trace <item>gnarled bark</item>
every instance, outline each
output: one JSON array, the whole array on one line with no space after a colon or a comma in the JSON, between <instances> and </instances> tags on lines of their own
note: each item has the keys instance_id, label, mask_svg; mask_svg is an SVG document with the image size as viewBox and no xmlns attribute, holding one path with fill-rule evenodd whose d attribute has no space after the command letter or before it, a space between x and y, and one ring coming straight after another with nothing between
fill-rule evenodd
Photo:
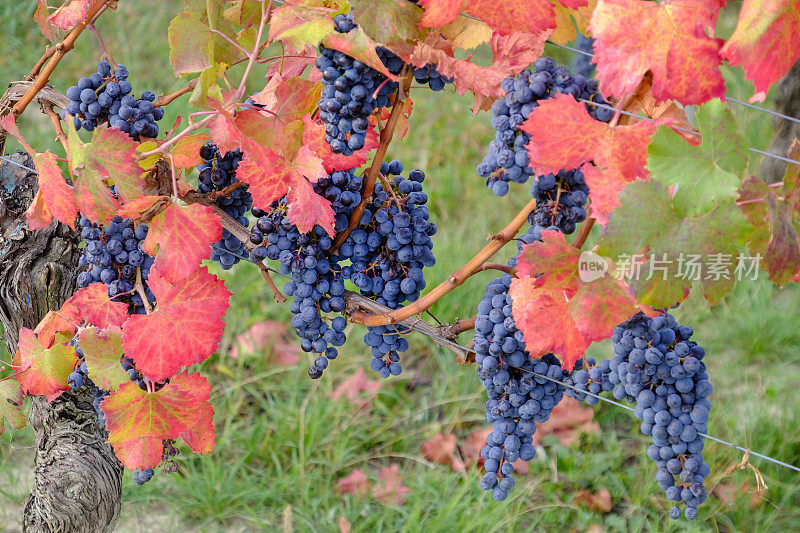
<instances>
[{"instance_id":1,"label":"gnarled bark","mask_svg":"<svg viewBox=\"0 0 800 533\"><path fill-rule=\"evenodd\" d=\"M119 515L121 503L121 480L123 468L106 442L107 435L99 425L88 391L69 392L49 403L42 397L33 397L29 420L36 433L35 484L25 504L23 526L25 532L110 532ZM36 174L7 162L1 162L0 167L0 319L4 327L6 344L11 354L16 351L19 328L26 327L33 328L49 310L58 308L73 292L75 288L77 236L70 228L55 221L45 228L32 232L27 230L23 212L30 203L37 188ZM33 167L28 155L18 152L7 157L24 166Z\"/></svg>"},{"instance_id":2,"label":"gnarled bark","mask_svg":"<svg viewBox=\"0 0 800 533\"><path fill-rule=\"evenodd\" d=\"M775 111L784 115L800 119L800 60L790 70L779 83L779 93L776 100ZM791 144L794 139L800 138L800 123L776 117L774 121L776 133L767 151L771 153L785 157ZM782 180L786 172L788 163L772 157L764 157L759 170L761 178L768 183L774 183Z\"/></svg>"}]
</instances>

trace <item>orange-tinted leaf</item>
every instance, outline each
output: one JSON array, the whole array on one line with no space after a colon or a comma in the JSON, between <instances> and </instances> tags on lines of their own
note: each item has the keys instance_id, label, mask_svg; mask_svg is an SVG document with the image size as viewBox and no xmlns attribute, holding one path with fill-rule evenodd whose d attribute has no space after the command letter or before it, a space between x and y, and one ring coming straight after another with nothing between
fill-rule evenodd
<instances>
[{"instance_id":1,"label":"orange-tinted leaf","mask_svg":"<svg viewBox=\"0 0 800 533\"><path fill-rule=\"evenodd\" d=\"M367 495L369 491L369 482L366 475L361 471L355 468L349 475L339 480L334 487L334 492L341 495L348 494L354 494L363 497Z\"/></svg>"},{"instance_id":2,"label":"orange-tinted leaf","mask_svg":"<svg viewBox=\"0 0 800 533\"><path fill-rule=\"evenodd\" d=\"M554 435L563 446L569 446L576 442L582 433L595 433L600 431L600 426L593 418L594 413L593 409L572 398L566 397L553 408L550 418L546 422L537 425L537 430L533 437L534 445L540 442L545 435Z\"/></svg>"},{"instance_id":3,"label":"orange-tinted leaf","mask_svg":"<svg viewBox=\"0 0 800 533\"><path fill-rule=\"evenodd\" d=\"M76 330L81 320L80 313L76 305L69 298L58 311L49 311L36 327L33 332L37 335L40 344L45 348L50 348L54 342L56 334L61 333L66 333L72 336Z\"/></svg>"},{"instance_id":4,"label":"orange-tinted leaf","mask_svg":"<svg viewBox=\"0 0 800 533\"><path fill-rule=\"evenodd\" d=\"M449 434L437 433L430 439L421 443L421 452L426 459L435 463L446 465L450 465L456 453L456 443L457 439L454 434Z\"/></svg>"},{"instance_id":5,"label":"orange-tinted leaf","mask_svg":"<svg viewBox=\"0 0 800 533\"><path fill-rule=\"evenodd\" d=\"M406 44L406 43L420 40L424 37L423 32L418 26L423 12L413 2L392 0L348 0L352 7L352 14L355 24L374 40L389 47Z\"/></svg>"},{"instance_id":6,"label":"orange-tinted leaf","mask_svg":"<svg viewBox=\"0 0 800 533\"><path fill-rule=\"evenodd\" d=\"M382 382L368 378L363 368L359 367L353 375L343 381L334 389L328 394L328 398L335 400L343 398L347 398L352 405L357 406L362 406L366 405L377 396L377 391L381 388Z\"/></svg>"},{"instance_id":7,"label":"orange-tinted leaf","mask_svg":"<svg viewBox=\"0 0 800 533\"><path fill-rule=\"evenodd\" d=\"M593 12L596 7L598 0L579 1L575 3L566 0L561 3L555 2L555 29L549 40L558 44L566 44L575 40L579 32L584 35L590 35L588 28ZM576 21L573 23L572 18Z\"/></svg>"},{"instance_id":8,"label":"orange-tinted leaf","mask_svg":"<svg viewBox=\"0 0 800 533\"><path fill-rule=\"evenodd\" d=\"M53 43L59 39L59 32L57 26L55 26L49 18L49 12L47 0L37 0L38 5L34 16L34 20L39 27L44 37Z\"/></svg>"},{"instance_id":9,"label":"orange-tinted leaf","mask_svg":"<svg viewBox=\"0 0 800 533\"><path fill-rule=\"evenodd\" d=\"M173 147L171 151L175 167L180 168L190 168L202 163L203 161L199 154L200 148L210 140L209 136L204 133L195 133L187 136L179 140Z\"/></svg>"},{"instance_id":10,"label":"orange-tinted leaf","mask_svg":"<svg viewBox=\"0 0 800 533\"><path fill-rule=\"evenodd\" d=\"M73 228L77 214L73 189L65 181L55 155L47 151L43 153L36 153L19 132L12 113L0 118L0 127L18 140L32 157L38 177L38 183L39 189L34 200L26 212L30 230L40 229L48 224L52 217Z\"/></svg>"},{"instance_id":11,"label":"orange-tinted leaf","mask_svg":"<svg viewBox=\"0 0 800 533\"><path fill-rule=\"evenodd\" d=\"M571 95L559 94L540 103L531 113L521 128L531 136L528 146L531 166L537 174L557 173L561 169L573 169L587 163L582 170L592 194L592 213L602 225L606 223L608 216L619 203L618 196L626 184L636 179L646 179L650 176L646 167L647 157L647 147L656 128L652 122L642 121L632 125L614 126L592 119L583 104L576 101ZM556 126L560 132L558 136L548 135Z\"/></svg>"},{"instance_id":12,"label":"orange-tinted leaf","mask_svg":"<svg viewBox=\"0 0 800 533\"><path fill-rule=\"evenodd\" d=\"M49 395L68 388L67 381L68 376L74 369L77 358L75 348L67 344L57 343L49 348L43 348L33 331L23 327L18 338L19 357L15 361L15 377L21 385L24 393L34 395Z\"/></svg>"},{"instance_id":13,"label":"orange-tinted leaf","mask_svg":"<svg viewBox=\"0 0 800 533\"><path fill-rule=\"evenodd\" d=\"M92 327L82 329L79 335L79 344L84 355L89 377L100 389L111 391L118 391L120 385L130 381L129 374L122 368L120 360L123 355L122 340L122 329L118 326L110 326L102 330Z\"/></svg>"},{"instance_id":14,"label":"orange-tinted leaf","mask_svg":"<svg viewBox=\"0 0 800 533\"><path fill-rule=\"evenodd\" d=\"M555 28L556 23L553 2L549 0L510 0L502 2L497 2L493 0L466 0L464 10L468 14L476 17L487 23L497 33L506 34L521 32L536 34Z\"/></svg>"},{"instance_id":15,"label":"orange-tinted leaf","mask_svg":"<svg viewBox=\"0 0 800 533\"><path fill-rule=\"evenodd\" d=\"M770 86L780 79L800 57L800 0L745 0L742 5L736 30L720 51L721 55L733 65L743 66L747 78L754 82L756 93L752 100L763 100Z\"/></svg>"},{"instance_id":16,"label":"orange-tinted leaf","mask_svg":"<svg viewBox=\"0 0 800 533\"><path fill-rule=\"evenodd\" d=\"M610 492L606 489L600 489L596 494L586 489L582 489L576 493L572 501L577 504L582 505L595 512L608 513L612 510L612 504Z\"/></svg>"},{"instance_id":17,"label":"orange-tinted leaf","mask_svg":"<svg viewBox=\"0 0 800 533\"><path fill-rule=\"evenodd\" d=\"M207 401L198 407L199 411L199 417L197 421L185 431L178 436L197 454L210 454L213 450L215 442L215 431L213 423L214 410L210 402Z\"/></svg>"},{"instance_id":18,"label":"orange-tinted leaf","mask_svg":"<svg viewBox=\"0 0 800 533\"><path fill-rule=\"evenodd\" d=\"M90 285L74 293L70 300L79 310L82 318L86 321L102 329L112 325L121 326L128 318L128 304L113 301L109 298L107 288L105 284L98 282Z\"/></svg>"},{"instance_id":19,"label":"orange-tinted leaf","mask_svg":"<svg viewBox=\"0 0 800 533\"><path fill-rule=\"evenodd\" d=\"M91 143L84 146L85 154L84 165L80 173L81 179L91 179L115 184L119 197L124 203L140 196L145 186L142 169L137 162L137 143L125 133L115 128L109 128L102 124L94 130Z\"/></svg>"},{"instance_id":20,"label":"orange-tinted leaf","mask_svg":"<svg viewBox=\"0 0 800 533\"><path fill-rule=\"evenodd\" d=\"M686 105L702 103L714 97L724 97L725 85L719 69L721 40L708 36L714 32L720 5L719 0L676 0L669 2L647 2L639 0L599 0L590 24L590 30L595 39L593 61L597 66L597 78L604 94L621 99L633 94L646 72L651 71L653 75L653 96L659 101L674 99Z\"/></svg>"},{"instance_id":21,"label":"orange-tinted leaf","mask_svg":"<svg viewBox=\"0 0 800 533\"><path fill-rule=\"evenodd\" d=\"M419 25L427 27L441 27L453 21L458 17L463 5L464 0L420 0L419 4L426 9Z\"/></svg>"},{"instance_id":22,"label":"orange-tinted leaf","mask_svg":"<svg viewBox=\"0 0 800 533\"><path fill-rule=\"evenodd\" d=\"M578 267L580 251L568 245L563 234L556 231L544 231L541 241L525 246L519 260L520 277L512 281L510 292L514 319L518 327L523 333L527 350L535 357L552 352L561 359L564 368L569 371L591 343L609 337L616 325L623 321L633 312L635 303L621 284L609 277L605 277L585 282L581 280Z\"/></svg>"},{"instance_id":23,"label":"orange-tinted leaf","mask_svg":"<svg viewBox=\"0 0 800 533\"><path fill-rule=\"evenodd\" d=\"M355 152L349 156L333 153L330 148L330 144L325 141L325 125L315 122L308 113L303 118L304 127L303 132L303 144L310 147L316 155L321 158L326 173L332 173L338 170L346 170L358 167L367 162L369 152L378 147L379 141L374 125L370 122L366 134L364 148Z\"/></svg>"},{"instance_id":24,"label":"orange-tinted leaf","mask_svg":"<svg viewBox=\"0 0 800 533\"><path fill-rule=\"evenodd\" d=\"M390 73L378 56L376 50L378 43L374 42L361 28L357 27L345 34L334 32L330 33L324 38L323 43L326 47L342 52L368 65L390 79L397 80L397 76Z\"/></svg>"},{"instance_id":25,"label":"orange-tinted leaf","mask_svg":"<svg viewBox=\"0 0 800 533\"><path fill-rule=\"evenodd\" d=\"M106 428L109 433L109 442L114 448L115 454L125 466L132 470L155 467L161 461L164 439L174 439L197 424L207 411L210 394L210 386L207 380L199 374L190 374L182 371L160 390L153 393L141 390L135 383L129 381L121 386L119 391L110 394L100 405L106 419Z\"/></svg>"},{"instance_id":26,"label":"orange-tinted leaf","mask_svg":"<svg viewBox=\"0 0 800 533\"><path fill-rule=\"evenodd\" d=\"M4 431L6 422L13 430L23 428L26 424L26 419L25 415L21 410L21 405L23 401L23 392L20 383L11 377L0 380L0 436Z\"/></svg>"},{"instance_id":27,"label":"orange-tinted leaf","mask_svg":"<svg viewBox=\"0 0 800 533\"><path fill-rule=\"evenodd\" d=\"M143 246L144 251L152 256L158 255L160 261L161 273L174 283L192 274L200 265L202 260L210 258L210 245L222 237L222 226L219 217L213 213L212 207L195 204L184 206L172 204L151 220L148 233Z\"/></svg>"},{"instance_id":28,"label":"orange-tinted leaf","mask_svg":"<svg viewBox=\"0 0 800 533\"><path fill-rule=\"evenodd\" d=\"M264 110L270 112L274 118L281 124L287 124L295 120L299 120L305 115L315 111L321 90L321 85L298 77L283 77L279 74L275 74L269 81L262 91L253 95L253 99L256 104L264 106Z\"/></svg>"},{"instance_id":29,"label":"orange-tinted leaf","mask_svg":"<svg viewBox=\"0 0 800 533\"><path fill-rule=\"evenodd\" d=\"M92 0L68 0L49 16L49 19L58 27L64 30L70 29L83 19L87 13Z\"/></svg>"},{"instance_id":30,"label":"orange-tinted leaf","mask_svg":"<svg viewBox=\"0 0 800 533\"><path fill-rule=\"evenodd\" d=\"M125 353L134 360L137 369L153 381L160 381L175 374L181 367L202 362L216 350L224 328L222 317L227 309L231 294L225 286L224 281L209 273L206 267L197 268L188 276L173 285L162 271L163 267L158 258L151 269L148 283L158 302L154 311L147 315L132 315L123 326L123 337Z\"/></svg>"},{"instance_id":31,"label":"orange-tinted leaf","mask_svg":"<svg viewBox=\"0 0 800 533\"><path fill-rule=\"evenodd\" d=\"M761 254L763 261L762 266L769 274L769 278L776 284L781 286L800 273L800 239L799 224L795 222L800 216L800 184L796 175L800 172L795 171L793 176L793 165L789 165L789 171L782 187L776 188L770 187L758 177L752 176L743 182L738 203L755 230L749 245L750 252ZM796 158L800 153L800 144L796 140L788 156Z\"/></svg>"},{"instance_id":32,"label":"orange-tinted leaf","mask_svg":"<svg viewBox=\"0 0 800 533\"><path fill-rule=\"evenodd\" d=\"M281 60L273 61L268 68L265 77L269 79L276 75L281 75L284 79L288 79L302 76L307 67L314 64L316 60L315 54L306 55L305 51L292 57L283 57ZM311 73L312 75L316 69L312 69ZM317 81L312 78L311 81Z\"/></svg>"},{"instance_id":33,"label":"orange-tinted leaf","mask_svg":"<svg viewBox=\"0 0 800 533\"><path fill-rule=\"evenodd\" d=\"M503 79L520 71L542 54L547 33L537 35L525 34L517 34L506 37L493 36L492 44L495 60L491 66L483 67L469 61L455 58L446 50L438 47L440 43L432 39L418 43L409 61L418 68L428 64L435 64L442 76L454 78L457 92L462 95L468 90L485 97L498 98L505 95L500 86Z\"/></svg>"},{"instance_id":34,"label":"orange-tinted leaf","mask_svg":"<svg viewBox=\"0 0 800 533\"><path fill-rule=\"evenodd\" d=\"M373 491L373 496L384 503L394 505L402 505L406 500L406 496L409 492L408 488L403 486L400 471L397 464L393 464L382 469L379 473L379 480Z\"/></svg>"},{"instance_id":35,"label":"orange-tinted leaf","mask_svg":"<svg viewBox=\"0 0 800 533\"><path fill-rule=\"evenodd\" d=\"M169 203L169 197L165 196L141 196L127 203L118 210L117 214L123 218L138 219L147 214L151 216L160 211L165 204Z\"/></svg>"}]
</instances>

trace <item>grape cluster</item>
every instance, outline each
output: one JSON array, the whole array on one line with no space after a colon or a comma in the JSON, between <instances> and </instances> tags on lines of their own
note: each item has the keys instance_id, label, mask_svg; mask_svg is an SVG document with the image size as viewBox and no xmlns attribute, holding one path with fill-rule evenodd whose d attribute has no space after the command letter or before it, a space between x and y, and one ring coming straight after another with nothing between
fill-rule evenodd
<instances>
[{"instance_id":1,"label":"grape cluster","mask_svg":"<svg viewBox=\"0 0 800 533\"><path fill-rule=\"evenodd\" d=\"M107 286L109 296L117 301L123 301L129 304L129 313L134 314L145 314L146 310L140 294L132 293L138 271L143 282L147 281L154 259L141 249L149 227L145 224L134 225L132 220L116 216L104 227L97 226L85 217L81 216L78 222L82 237L87 243L79 259L79 267L85 270L78 275L77 284L80 289L92 283L101 282ZM156 299L145 283L145 294L152 305Z\"/></svg>"},{"instance_id":2,"label":"grape cluster","mask_svg":"<svg viewBox=\"0 0 800 533\"><path fill-rule=\"evenodd\" d=\"M359 224L348 236L339 250L339 261L351 261L341 269L344 276L352 281L363 295L374 299L379 303L393 309L400 307L403 303L416 301L425 287L423 268L435 265L431 237L437 232L437 226L429 220L430 214L426 204L428 198L421 188L426 175L421 170L412 169L406 178L402 176L403 164L397 160L381 164L380 173L389 178L394 176L387 191L382 183L376 183L371 201L367 204ZM369 327L364 341L370 347L373 358L370 367L384 377L401 374L402 368L399 362L399 353L407 350L410 344L402 335L410 332L407 327L399 325ZM347 227L347 217L337 217L337 232Z\"/></svg>"},{"instance_id":3,"label":"grape cluster","mask_svg":"<svg viewBox=\"0 0 800 533\"><path fill-rule=\"evenodd\" d=\"M553 409L563 398L565 387L550 380L563 380L566 376L558 360L551 353L534 360L525 348L522 332L517 329L512 314L509 290L512 277L507 274L490 282L479 305L475 323L474 349L476 353L477 373L487 393L486 420L493 424L494 431L487 436L487 444L481 450L486 472L480 483L481 489L493 491L494 500L503 501L514 484L512 463L519 459L530 461L536 455L532 440L537 424L548 420Z\"/></svg>"},{"instance_id":4,"label":"grape cluster","mask_svg":"<svg viewBox=\"0 0 800 533\"><path fill-rule=\"evenodd\" d=\"M573 386L575 388L567 388L566 392L567 396L574 398L579 401L584 401L589 405L595 405L601 400L595 395L613 390L614 386L609 377L610 369L610 360L606 359L602 360L598 364L595 359L588 357L581 360L577 363L573 372L570 376L565 379L565 384ZM586 394L587 390L590 394Z\"/></svg>"},{"instance_id":5,"label":"grape cluster","mask_svg":"<svg viewBox=\"0 0 800 533\"><path fill-rule=\"evenodd\" d=\"M710 474L710 467L704 460L702 452L711 405L709 398L713 390L703 359L706 351L690 339L693 332L691 327L679 325L672 315L666 312L653 318L638 313L615 329L613 336L614 357L573 373L569 381L578 390L567 393L592 405L598 400L582 391L593 393L612 390L614 398L636 404L634 413L642 421L640 427L642 433L652 437L653 443L647 450L647 456L657 464L656 482L676 505L669 510L670 518L677 519L681 514L680 505L685 505L684 515L689 521L697 517L697 507L708 498L703 479Z\"/></svg>"},{"instance_id":6,"label":"grape cluster","mask_svg":"<svg viewBox=\"0 0 800 533\"><path fill-rule=\"evenodd\" d=\"M614 357L610 362L609 379L614 384L613 395L617 399L636 403L635 415L642 420L641 429L643 434L651 436L654 444L648 448L646 455L658 465L656 480L669 499L677 504L668 512L673 519L681 515L680 504L685 504L684 516L690 520L697 517L697 507L707 499L707 492L703 484L705 478L710 472L710 468L703 458L704 439L701 435L706 433L711 404L708 398L713 390L703 359L706 351L690 339L693 332L691 327L679 325L672 315L665 313L651 319L641 312L616 328L613 335Z\"/></svg>"},{"instance_id":7,"label":"grape cluster","mask_svg":"<svg viewBox=\"0 0 800 533\"><path fill-rule=\"evenodd\" d=\"M204 194L214 191L219 191L238 182L236 175L236 170L242 158L241 150L229 151L223 156L214 144L208 143L201 147L200 155L204 162L196 167L199 173L198 191ZM211 259L219 262L223 269L227 270L247 256L244 244L227 230L223 228L222 238L212 245ZM233 190L229 196L224 196L215 200L215 204L246 228L249 223L246 215L253 205L252 197L246 185Z\"/></svg>"},{"instance_id":8,"label":"grape cluster","mask_svg":"<svg viewBox=\"0 0 800 533\"><path fill-rule=\"evenodd\" d=\"M502 88L506 93L505 97L494 102L492 106L492 124L496 131L495 138L489 145L489 152L475 170L482 177L487 178L487 187L492 189L495 194L502 196L508 192L510 182L525 183L533 173L526 148L530 136L519 128L539 102L558 93L572 94L576 98L580 98L604 104L605 101L598 91L597 82L580 75L572 75L566 67L557 65L552 58L540 58L534 64L533 71L526 70L514 77L505 78L502 83ZM593 118L606 122L611 119L613 112L607 109L586 104L587 110Z\"/></svg>"},{"instance_id":9,"label":"grape cluster","mask_svg":"<svg viewBox=\"0 0 800 533\"><path fill-rule=\"evenodd\" d=\"M318 103L321 119L326 125L326 140L330 145L333 152L348 155L364 147L370 114L376 109L389 106L389 97L398 87L397 83L390 81L382 74L366 64L343 53L320 45L315 67L321 72L323 87ZM340 33L347 33L356 27L350 14L338 15L334 18L335 30Z\"/></svg>"},{"instance_id":10,"label":"grape cluster","mask_svg":"<svg viewBox=\"0 0 800 533\"><path fill-rule=\"evenodd\" d=\"M537 203L535 210L528 215L528 222L533 225L549 229L558 228L562 233L569 234L575 230L577 224L585 220L587 213L585 207L588 200L589 189L585 182L583 174L580 169L562 170L555 174L540 175L534 182L530 191L532 198L536 199Z\"/></svg>"},{"instance_id":11,"label":"grape cluster","mask_svg":"<svg viewBox=\"0 0 800 533\"><path fill-rule=\"evenodd\" d=\"M128 71L124 65L120 65L114 70L108 61L102 59L97 65L97 71L90 76L80 78L76 86L69 87L66 92L70 102L63 112L62 117L72 116L74 127L92 131L100 124L106 122L137 140L141 137L156 138L160 130L156 122L162 119L164 114L163 108L154 106L155 94L150 91L144 91L138 100L132 93L132 86L128 79Z\"/></svg>"},{"instance_id":12,"label":"grape cluster","mask_svg":"<svg viewBox=\"0 0 800 533\"><path fill-rule=\"evenodd\" d=\"M316 226L308 233L301 233L288 217L285 197L274 204L268 213L254 207L254 214L259 216L250 236L250 241L258 246L250 253L255 261L262 261L266 258L279 261L282 273L291 275L292 279L284 287L284 292L293 299L289 309L294 315L291 322L301 340L301 347L304 351L319 354L309 369L309 376L315 379L321 377L330 360L338 356L338 348L346 342L345 330L347 323L343 317L339 316L328 322L322 314L344 310L344 278L338 265L328 252L334 242L322 227ZM339 189L338 198L334 201L342 204L342 196L349 204L353 191L349 189L348 178L356 178L351 172L343 172L319 182L317 188ZM355 192L354 203L358 203L360 196ZM345 210L351 212L354 206L349 206Z\"/></svg>"}]
</instances>

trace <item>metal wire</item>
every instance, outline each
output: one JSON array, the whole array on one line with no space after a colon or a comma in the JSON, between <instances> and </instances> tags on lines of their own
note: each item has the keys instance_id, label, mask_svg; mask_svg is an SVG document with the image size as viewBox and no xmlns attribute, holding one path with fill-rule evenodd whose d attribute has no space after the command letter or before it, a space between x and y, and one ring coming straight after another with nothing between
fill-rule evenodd
<instances>
[{"instance_id":1,"label":"metal wire","mask_svg":"<svg viewBox=\"0 0 800 533\"><path fill-rule=\"evenodd\" d=\"M38 175L38 174L35 170L25 166L4 156L0 155L0 160L2 160L13 165L24 169L29 172L33 172L33 173Z\"/></svg>"},{"instance_id":2,"label":"metal wire","mask_svg":"<svg viewBox=\"0 0 800 533\"><path fill-rule=\"evenodd\" d=\"M795 466L763 454L750 450L716 437L701 432L697 432L700 436L743 452L747 452L751 455L800 473L800 467ZM524 372L548 380L565 387L595 398L599 400L622 408L632 412L636 411L631 407L605 397L587 391L581 390L574 386L535 372L522 370ZM420 331L411 325L412 329L433 338L437 341L450 345L455 348L471 353L476 353L475 351L452 341L449 339Z\"/></svg>"}]
</instances>

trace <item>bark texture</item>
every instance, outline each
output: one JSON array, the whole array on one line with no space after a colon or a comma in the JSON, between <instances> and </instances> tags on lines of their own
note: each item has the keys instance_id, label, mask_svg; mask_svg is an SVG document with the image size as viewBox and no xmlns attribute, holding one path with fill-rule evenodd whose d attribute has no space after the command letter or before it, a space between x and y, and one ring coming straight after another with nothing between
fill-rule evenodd
<instances>
[{"instance_id":1,"label":"bark texture","mask_svg":"<svg viewBox=\"0 0 800 533\"><path fill-rule=\"evenodd\" d=\"M25 504L22 530L28 532L110 532L119 516L121 501L121 481L123 468L106 442L107 435L98 423L89 392L83 391L68 391L49 404L43 397L33 397L29 421L35 432L35 484ZM32 232L27 230L23 212L30 203L37 188L36 174L6 161L0 163L0 320L4 328L6 345L12 354L16 351L19 328L24 327L33 328L49 310L57 310L74 291L77 272L75 261L78 237L70 228L55 221L45 228ZM24 167L33 168L29 155L19 152L6 156Z\"/></svg>"},{"instance_id":2,"label":"bark texture","mask_svg":"<svg viewBox=\"0 0 800 533\"><path fill-rule=\"evenodd\" d=\"M784 115L800 119L800 61L798 61L779 83L779 94L776 100L775 111ZM771 153L785 157L793 139L800 139L800 123L776 117L774 121L776 134L767 151ZM788 163L771 157L764 157L760 167L761 178L768 183L773 183L782 181L786 171Z\"/></svg>"}]
</instances>

